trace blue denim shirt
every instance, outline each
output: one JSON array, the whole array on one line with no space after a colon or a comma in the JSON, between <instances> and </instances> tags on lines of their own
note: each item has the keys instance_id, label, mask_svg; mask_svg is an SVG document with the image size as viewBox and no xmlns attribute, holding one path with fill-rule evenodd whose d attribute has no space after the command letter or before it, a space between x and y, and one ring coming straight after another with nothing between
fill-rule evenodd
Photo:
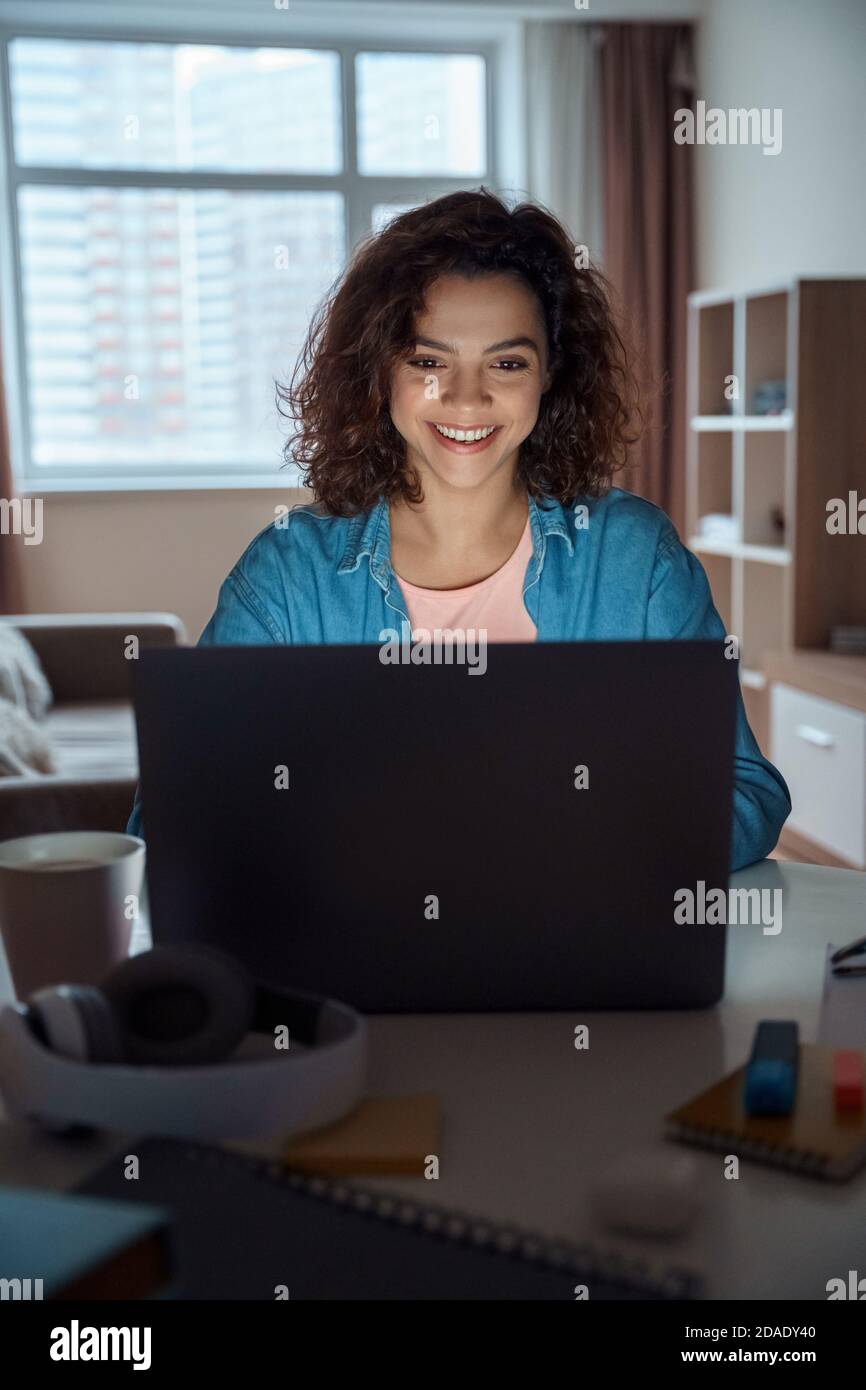
<instances>
[{"instance_id":1,"label":"blue denim shirt","mask_svg":"<svg viewBox=\"0 0 866 1390\"><path fill-rule=\"evenodd\" d=\"M523 598L540 640L604 640L724 638L726 630L714 606L705 573L698 559L683 546L671 522L657 506L615 487L600 499L587 498L573 511L549 499L541 505L528 499L533 552L525 575ZM217 606L199 640L199 645L256 644L381 643L384 629L401 631L410 620L397 576L391 567L389 506L383 498L369 511L349 519L329 516L317 504L296 507L255 536L221 586ZM783 777L760 753L738 695L731 870L763 858L774 846L792 804ZM138 797L127 829L141 835L141 809Z\"/></svg>"}]
</instances>

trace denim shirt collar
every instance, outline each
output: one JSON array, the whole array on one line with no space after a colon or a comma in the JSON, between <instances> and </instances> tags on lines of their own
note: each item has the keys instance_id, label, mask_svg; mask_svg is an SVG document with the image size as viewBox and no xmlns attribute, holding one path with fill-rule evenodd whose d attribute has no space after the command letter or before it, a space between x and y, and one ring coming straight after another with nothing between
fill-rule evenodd
<instances>
[{"instance_id":1,"label":"denim shirt collar","mask_svg":"<svg viewBox=\"0 0 866 1390\"><path fill-rule=\"evenodd\" d=\"M344 575L357 569L363 556L368 555L371 574L384 590L389 588L390 563L390 524L388 499L382 497L370 511L358 515L350 520L345 548L337 572ZM548 535L558 535L564 539L570 555L575 550L567 510L557 501L546 497L541 505L530 495L528 499L529 517L533 548L533 560L530 565L535 579L540 573L543 565Z\"/></svg>"}]
</instances>

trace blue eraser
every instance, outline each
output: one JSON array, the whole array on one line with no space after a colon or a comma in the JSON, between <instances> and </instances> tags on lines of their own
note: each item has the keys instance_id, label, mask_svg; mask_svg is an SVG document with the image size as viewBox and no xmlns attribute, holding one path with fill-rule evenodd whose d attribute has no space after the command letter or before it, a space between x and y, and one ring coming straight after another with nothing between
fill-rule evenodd
<instances>
[{"instance_id":1,"label":"blue eraser","mask_svg":"<svg viewBox=\"0 0 866 1390\"><path fill-rule=\"evenodd\" d=\"M792 1112L796 1096L799 1050L798 1027L795 1022L763 1021L758 1025L749 1062L745 1072L744 1107L748 1115L785 1115Z\"/></svg>"},{"instance_id":2,"label":"blue eraser","mask_svg":"<svg viewBox=\"0 0 866 1390\"><path fill-rule=\"evenodd\" d=\"M788 1115L793 1108L796 1089L796 1076L789 1063L777 1060L759 1060L749 1064L746 1072L745 1087L745 1111L751 1115Z\"/></svg>"}]
</instances>

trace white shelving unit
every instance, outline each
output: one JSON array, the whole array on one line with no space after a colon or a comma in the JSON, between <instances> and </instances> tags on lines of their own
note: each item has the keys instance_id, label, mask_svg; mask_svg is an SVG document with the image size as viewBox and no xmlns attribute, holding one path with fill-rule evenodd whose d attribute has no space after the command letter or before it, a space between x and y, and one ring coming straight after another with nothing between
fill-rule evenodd
<instances>
[{"instance_id":1,"label":"white shelving unit","mask_svg":"<svg viewBox=\"0 0 866 1390\"><path fill-rule=\"evenodd\" d=\"M743 293L699 292L689 297L687 512L687 542L702 560L727 631L739 638L741 683L753 697L764 688L763 654L797 647L827 648L833 624L866 622L866 538L829 536L826 529L826 501L857 487L866 495L866 395L861 384L866 353L866 280L802 278ZM772 416L754 413L756 388L770 381L785 381L784 410ZM701 535L700 518L717 513L733 518L730 536Z\"/></svg>"}]
</instances>

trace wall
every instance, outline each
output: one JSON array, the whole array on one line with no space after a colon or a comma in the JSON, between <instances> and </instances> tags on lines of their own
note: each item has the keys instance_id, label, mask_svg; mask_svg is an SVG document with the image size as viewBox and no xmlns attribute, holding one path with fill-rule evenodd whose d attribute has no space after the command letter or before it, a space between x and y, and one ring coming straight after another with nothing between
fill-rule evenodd
<instances>
[{"instance_id":1,"label":"wall","mask_svg":"<svg viewBox=\"0 0 866 1390\"><path fill-rule=\"evenodd\" d=\"M195 640L215 607L219 586L252 537L275 518L275 507L309 499L301 489L278 489L171 492L50 494L44 498L42 545L21 546L27 607L33 612L157 610L175 612L184 620L190 639Z\"/></svg>"},{"instance_id":2,"label":"wall","mask_svg":"<svg viewBox=\"0 0 866 1390\"><path fill-rule=\"evenodd\" d=\"M708 0L697 34L698 96L714 107L782 108L782 151L776 156L765 156L758 146L697 146L698 277L696 288L751 288L799 274L866 275L866 155L863 144L866 127L866 2L853 0Z\"/></svg>"}]
</instances>

